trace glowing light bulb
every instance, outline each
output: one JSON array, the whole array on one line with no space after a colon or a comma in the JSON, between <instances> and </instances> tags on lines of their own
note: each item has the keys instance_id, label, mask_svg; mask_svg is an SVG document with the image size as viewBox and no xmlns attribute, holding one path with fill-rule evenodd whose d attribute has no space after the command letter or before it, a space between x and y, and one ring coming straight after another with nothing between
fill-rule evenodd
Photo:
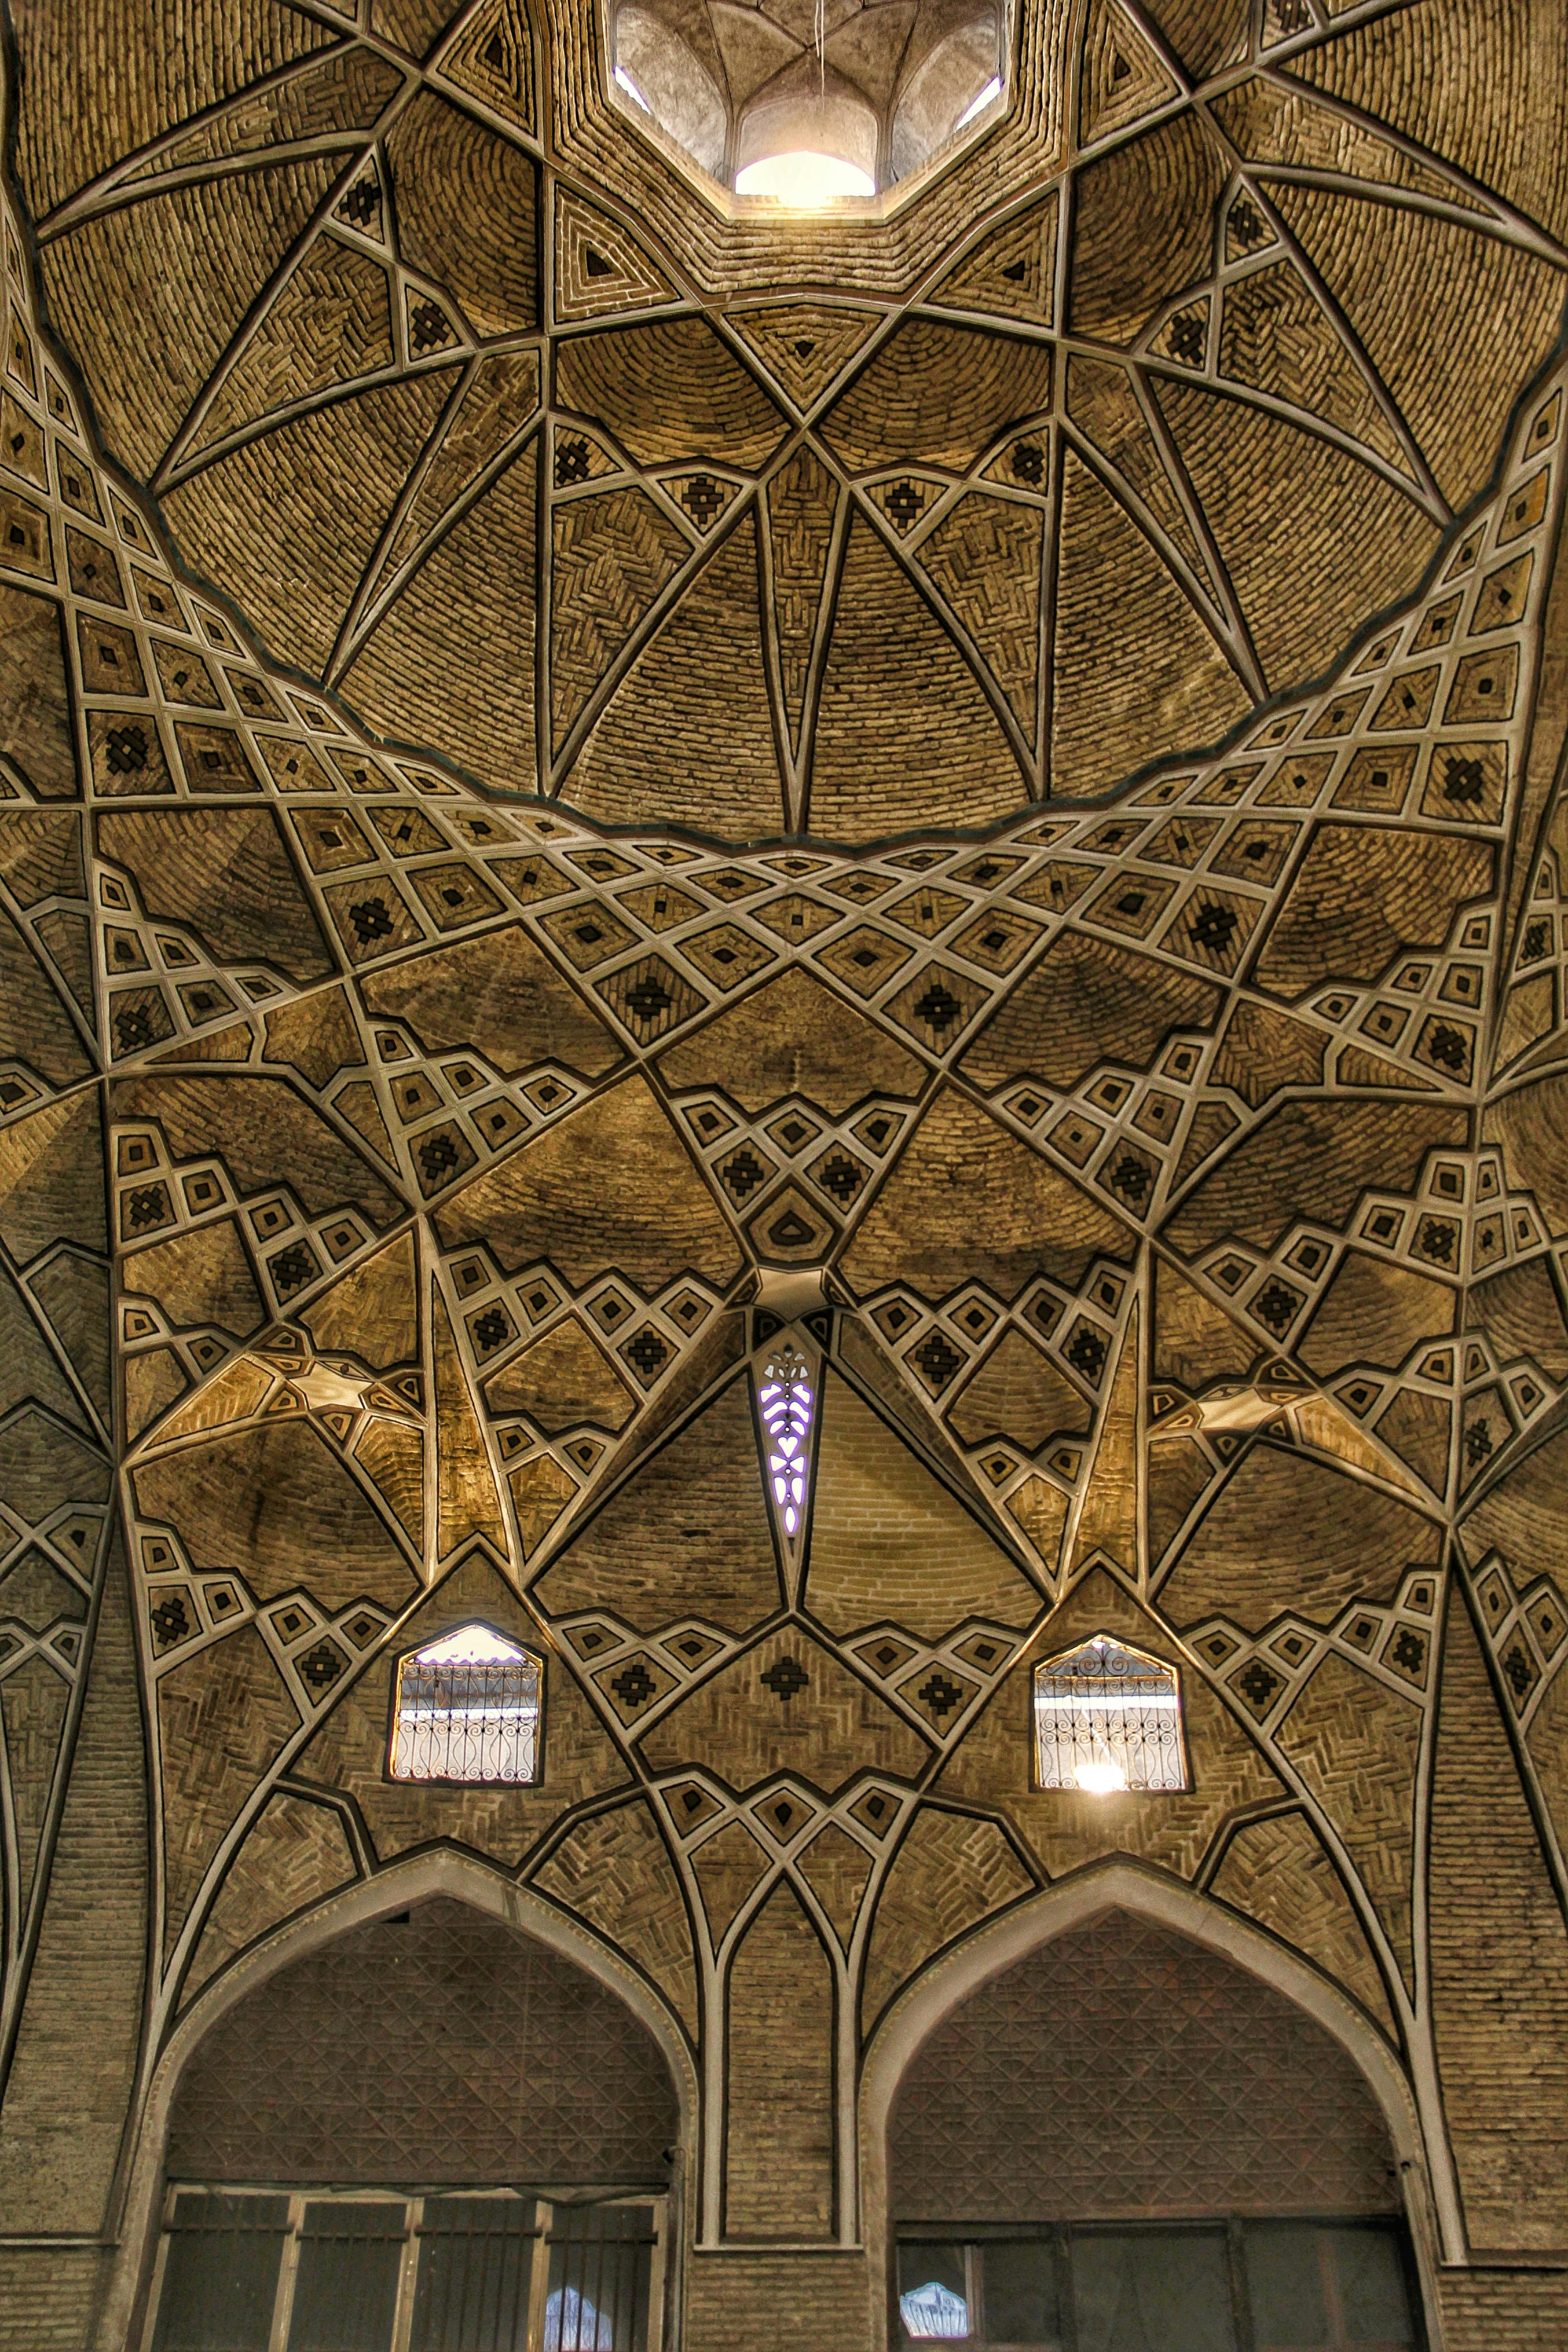
<instances>
[{"instance_id":1,"label":"glowing light bulb","mask_svg":"<svg viewBox=\"0 0 1568 2352\"><path fill-rule=\"evenodd\" d=\"M1111 1761L1078 1765L1074 1775L1077 1787L1085 1792L1103 1795L1124 1790L1127 1785L1126 1775L1121 1767Z\"/></svg>"},{"instance_id":2,"label":"glowing light bulb","mask_svg":"<svg viewBox=\"0 0 1568 2352\"><path fill-rule=\"evenodd\" d=\"M875 194L875 183L868 173L843 158L803 150L763 158L744 167L735 177L736 194L772 196L797 209L815 209L845 196L867 197Z\"/></svg>"},{"instance_id":3,"label":"glowing light bulb","mask_svg":"<svg viewBox=\"0 0 1568 2352\"><path fill-rule=\"evenodd\" d=\"M958 119L954 126L955 131L965 126L1001 93L1002 84L999 77L994 77L982 89Z\"/></svg>"}]
</instances>

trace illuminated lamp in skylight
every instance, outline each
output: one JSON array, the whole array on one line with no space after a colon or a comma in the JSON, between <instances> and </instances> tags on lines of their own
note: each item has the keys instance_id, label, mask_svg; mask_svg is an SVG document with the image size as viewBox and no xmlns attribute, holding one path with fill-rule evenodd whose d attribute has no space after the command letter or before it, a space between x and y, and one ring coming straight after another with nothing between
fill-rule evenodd
<instances>
[{"instance_id":1,"label":"illuminated lamp in skylight","mask_svg":"<svg viewBox=\"0 0 1568 2352\"><path fill-rule=\"evenodd\" d=\"M835 212L863 221L885 215L901 184L948 163L997 125L1007 106L1012 14L992 0L834 0L804 11L795 0L605 0L609 29L608 94L613 105L671 159L678 151L696 171L690 175L723 212L751 211L753 217Z\"/></svg>"},{"instance_id":2,"label":"illuminated lamp in skylight","mask_svg":"<svg viewBox=\"0 0 1568 2352\"><path fill-rule=\"evenodd\" d=\"M804 59L791 75L775 79L764 100L749 107L739 122L733 185L737 196L768 198L795 209L814 210L845 200L875 196L878 135L877 119L858 94L830 76L820 78Z\"/></svg>"}]
</instances>

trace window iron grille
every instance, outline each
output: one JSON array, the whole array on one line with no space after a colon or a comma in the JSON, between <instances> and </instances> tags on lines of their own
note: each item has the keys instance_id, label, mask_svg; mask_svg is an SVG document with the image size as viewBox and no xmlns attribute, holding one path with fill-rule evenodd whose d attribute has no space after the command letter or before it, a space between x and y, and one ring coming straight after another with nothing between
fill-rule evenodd
<instances>
[{"instance_id":1,"label":"window iron grille","mask_svg":"<svg viewBox=\"0 0 1568 2352\"><path fill-rule=\"evenodd\" d=\"M1210 2221L963 2228L903 2239L897 2250L892 2340L900 2352L932 2344L965 2344L972 2352L1117 2352L1134 2346L1173 2352L1416 2352L1422 2342L1420 2296L1406 2232L1386 2216L1265 2220L1231 2216Z\"/></svg>"},{"instance_id":2,"label":"window iron grille","mask_svg":"<svg viewBox=\"0 0 1568 2352\"><path fill-rule=\"evenodd\" d=\"M1181 1790L1189 1786L1182 1729L1178 1674L1173 1666L1102 1633L1041 1664L1035 1673L1034 1697L1037 1785L1043 1789L1076 1790L1102 1796L1131 1790Z\"/></svg>"},{"instance_id":3,"label":"window iron grille","mask_svg":"<svg viewBox=\"0 0 1568 2352\"><path fill-rule=\"evenodd\" d=\"M557 2208L553 2210L542 2352L615 2352L636 2342L646 2326L646 2263L638 2248L647 2236L646 2208Z\"/></svg>"},{"instance_id":4,"label":"window iron grille","mask_svg":"<svg viewBox=\"0 0 1568 2352\"><path fill-rule=\"evenodd\" d=\"M531 1783L538 1779L542 1667L538 1657L481 1625L466 1625L404 1658L399 1666L390 1762L391 1776L400 1780L471 1783Z\"/></svg>"},{"instance_id":5,"label":"window iron grille","mask_svg":"<svg viewBox=\"0 0 1568 2352\"><path fill-rule=\"evenodd\" d=\"M668 2202L660 2193L538 2196L522 2190L368 2191L252 2190L174 2183L169 2192L142 2352L660 2352Z\"/></svg>"},{"instance_id":6,"label":"window iron grille","mask_svg":"<svg viewBox=\"0 0 1568 2352\"><path fill-rule=\"evenodd\" d=\"M392 2343L407 2232L405 2201L312 2200L306 2204L298 2234L296 2264L292 2283L288 2352L361 2352L361 2347Z\"/></svg>"}]
</instances>

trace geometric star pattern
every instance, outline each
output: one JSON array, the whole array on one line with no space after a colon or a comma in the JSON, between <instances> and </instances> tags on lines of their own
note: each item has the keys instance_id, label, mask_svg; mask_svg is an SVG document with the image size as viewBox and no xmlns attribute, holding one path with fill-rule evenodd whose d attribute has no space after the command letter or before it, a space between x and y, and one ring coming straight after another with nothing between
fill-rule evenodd
<instances>
[{"instance_id":1,"label":"geometric star pattern","mask_svg":"<svg viewBox=\"0 0 1568 2352\"><path fill-rule=\"evenodd\" d=\"M1467 14L1451 37L1439 3L1205 9L1101 4L1024 28L1009 117L880 218L792 222L724 216L608 103L595 43L510 6L385 17L291 5L234 29L220 67L190 64L174 13L150 9L136 37L135 103L103 60L121 36L95 4L61 50L44 16L23 12L17 159L51 316L81 365L108 452L157 499L185 562L237 602L279 663L332 689L385 741L429 745L487 786L556 798L600 824L677 821L736 844L800 832L864 843L914 826L992 824L1027 801L1102 792L1170 748L1249 734L1260 709L1322 676L1354 630L1414 591L1451 526L1485 491L1510 408L1557 342L1568 263L1562 22L1551 0Z\"/></svg>"}]
</instances>

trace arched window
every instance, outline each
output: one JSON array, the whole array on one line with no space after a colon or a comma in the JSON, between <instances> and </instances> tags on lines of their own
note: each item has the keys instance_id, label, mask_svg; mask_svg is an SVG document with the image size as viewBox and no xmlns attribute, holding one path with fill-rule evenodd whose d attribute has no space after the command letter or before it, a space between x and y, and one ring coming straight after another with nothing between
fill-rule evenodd
<instances>
[{"instance_id":1,"label":"arched window","mask_svg":"<svg viewBox=\"0 0 1568 2352\"><path fill-rule=\"evenodd\" d=\"M216 2017L182 2073L171 2109L163 2239L152 2289L158 2316L130 2340L153 2352L660 2352L670 2242L668 2151L681 2132L679 2095L664 2050L616 1989L555 1948L448 1894L347 1927L287 1962ZM331 2065L301 2063L301 2043L332 2051ZM453 1884L479 1885L480 1873L458 1863Z\"/></svg>"},{"instance_id":2,"label":"arched window","mask_svg":"<svg viewBox=\"0 0 1568 2352\"><path fill-rule=\"evenodd\" d=\"M870 196L876 193L879 133L877 116L856 88L831 68L821 69L813 57L804 56L768 81L748 102L738 124L735 184L736 194L772 196L806 205L837 196Z\"/></svg>"},{"instance_id":3,"label":"arched window","mask_svg":"<svg viewBox=\"0 0 1568 2352\"><path fill-rule=\"evenodd\" d=\"M977 1983L917 2042L889 2114L886 2210L897 2249L890 2352L963 2345L969 2352L1024 2352L1073 2345L1081 2352L1415 2352L1420 2296L1403 2218L1401 2170L1378 2097L1347 2046L1286 1995L1230 1958L1172 1928L1112 1907L1064 1930ZM1250 2054L1268 2095L1237 2095Z\"/></svg>"},{"instance_id":4,"label":"arched window","mask_svg":"<svg viewBox=\"0 0 1568 2352\"><path fill-rule=\"evenodd\" d=\"M542 1669L538 1657L482 1624L469 1622L402 1658L398 1668L389 1767L393 1779L464 1783L531 1783L538 1780Z\"/></svg>"},{"instance_id":5,"label":"arched window","mask_svg":"<svg viewBox=\"0 0 1568 2352\"><path fill-rule=\"evenodd\" d=\"M717 85L685 40L654 14L628 5L616 12L615 82L711 174L722 170L728 126L725 104Z\"/></svg>"},{"instance_id":6,"label":"arched window","mask_svg":"<svg viewBox=\"0 0 1568 2352\"><path fill-rule=\"evenodd\" d=\"M1034 1698L1037 1785L1043 1789L1076 1790L1101 1795L1131 1790L1181 1790L1190 1786L1182 1730L1178 1676L1174 1667L1103 1633L1044 1663L1035 1670Z\"/></svg>"},{"instance_id":7,"label":"arched window","mask_svg":"<svg viewBox=\"0 0 1568 2352\"><path fill-rule=\"evenodd\" d=\"M997 21L988 9L942 37L910 75L899 97L892 121L889 151L891 173L895 180L906 178L931 157L954 132L976 118L1003 89Z\"/></svg>"}]
</instances>

